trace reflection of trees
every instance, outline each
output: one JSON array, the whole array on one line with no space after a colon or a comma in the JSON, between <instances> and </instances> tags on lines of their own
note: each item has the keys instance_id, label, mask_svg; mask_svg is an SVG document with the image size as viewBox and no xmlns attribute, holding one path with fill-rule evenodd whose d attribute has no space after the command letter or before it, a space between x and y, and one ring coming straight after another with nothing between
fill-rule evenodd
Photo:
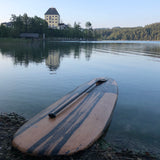
<instances>
[{"instance_id":1,"label":"reflection of trees","mask_svg":"<svg viewBox=\"0 0 160 160\"><path fill-rule=\"evenodd\" d=\"M136 43L120 43L116 42L110 43L85 43L87 42L82 43L76 42L77 43L67 42L53 42L31 41L22 41L21 43L19 39L17 42L0 42L0 48L1 54L12 57L13 61L15 65L19 64L27 67L31 61L31 63L43 63L45 58L46 65L51 69L49 70L55 70L59 67L61 59L61 57L68 56L72 56L75 58L80 58L80 54L85 54L86 60L90 60L93 50L95 51L109 53L117 53L115 54L122 53L137 54L142 53L146 56L159 57L160 55L160 45L155 43L155 44L146 43L142 44Z\"/></svg>"},{"instance_id":2,"label":"reflection of trees","mask_svg":"<svg viewBox=\"0 0 160 160\"><path fill-rule=\"evenodd\" d=\"M43 47L41 43L37 42L24 42L26 43L20 42L11 43L0 43L1 54L12 57L14 64L16 65L18 64L28 66L29 63L32 62L37 63L41 63L46 56L47 56L45 50L44 52Z\"/></svg>"},{"instance_id":3,"label":"reflection of trees","mask_svg":"<svg viewBox=\"0 0 160 160\"><path fill-rule=\"evenodd\" d=\"M69 56L73 55L74 58L79 58L82 50L83 48L85 51L85 56L88 61L92 53L92 44L72 43L51 42L33 41L21 41L23 42L17 41L19 42L1 42L0 44L0 48L1 54L12 57L13 61L13 62L16 66L18 64L23 65L27 67L31 61L31 63L42 63L44 60L45 59L46 64L49 68L51 70L55 70L59 67L60 63L60 57Z\"/></svg>"},{"instance_id":4,"label":"reflection of trees","mask_svg":"<svg viewBox=\"0 0 160 160\"><path fill-rule=\"evenodd\" d=\"M92 53L93 45L85 45L85 54L86 60L88 60L89 61Z\"/></svg>"},{"instance_id":5,"label":"reflection of trees","mask_svg":"<svg viewBox=\"0 0 160 160\"><path fill-rule=\"evenodd\" d=\"M156 43L151 43L147 42L141 43L129 43L125 42L127 43L121 42L123 43L115 43L111 44L113 43L108 44L108 47L106 44L103 48L105 48L105 50L117 53L117 54L120 53L125 53L129 54L140 55L152 57L160 57L160 44ZM102 48L102 46L100 47Z\"/></svg>"}]
</instances>

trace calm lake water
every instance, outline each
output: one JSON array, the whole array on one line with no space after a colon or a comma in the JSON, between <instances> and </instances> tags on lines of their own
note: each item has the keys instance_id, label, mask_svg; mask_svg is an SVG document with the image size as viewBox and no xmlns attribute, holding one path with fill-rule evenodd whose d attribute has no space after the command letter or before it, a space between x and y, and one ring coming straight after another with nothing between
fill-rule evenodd
<instances>
[{"instance_id":1,"label":"calm lake water","mask_svg":"<svg viewBox=\"0 0 160 160\"><path fill-rule=\"evenodd\" d=\"M88 42L42 42L34 42L17 43L0 42L0 112L16 112L24 116L28 119L30 118L81 84L94 78L99 77L111 77L117 81L119 88L119 97L110 127L104 139L111 144L120 148L127 148L139 151L148 151L156 154L160 154L160 42L131 42L126 41Z\"/></svg>"}]
</instances>

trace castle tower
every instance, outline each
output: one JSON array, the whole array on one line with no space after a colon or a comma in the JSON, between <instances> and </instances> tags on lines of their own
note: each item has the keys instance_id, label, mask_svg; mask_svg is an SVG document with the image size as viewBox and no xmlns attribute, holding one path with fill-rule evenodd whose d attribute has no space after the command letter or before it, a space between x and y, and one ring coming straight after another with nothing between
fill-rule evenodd
<instances>
[{"instance_id":1,"label":"castle tower","mask_svg":"<svg viewBox=\"0 0 160 160\"><path fill-rule=\"evenodd\" d=\"M47 12L45 14L45 19L47 22L49 27L52 28L58 28L58 26L60 22L60 16L57 10L55 9L57 8L49 8Z\"/></svg>"}]
</instances>

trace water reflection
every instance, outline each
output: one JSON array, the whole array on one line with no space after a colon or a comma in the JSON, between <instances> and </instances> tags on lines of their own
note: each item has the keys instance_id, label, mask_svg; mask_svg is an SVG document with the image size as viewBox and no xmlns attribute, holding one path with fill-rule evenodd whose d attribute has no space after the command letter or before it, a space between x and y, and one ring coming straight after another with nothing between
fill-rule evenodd
<instances>
[{"instance_id":1,"label":"water reflection","mask_svg":"<svg viewBox=\"0 0 160 160\"><path fill-rule=\"evenodd\" d=\"M18 42L14 43L0 43L0 50L2 55L12 57L13 63L16 65L25 65L27 67L31 61L31 63L33 62L38 63L42 63L43 59L46 58L47 58L46 50L44 50L42 44L37 42L27 42L25 43Z\"/></svg>"},{"instance_id":2,"label":"water reflection","mask_svg":"<svg viewBox=\"0 0 160 160\"><path fill-rule=\"evenodd\" d=\"M16 66L18 64L28 66L30 62L38 63L42 63L45 58L46 65L47 65L51 71L56 70L60 65L60 63L61 57L73 55L75 59L76 58L80 58L80 54L84 51L86 59L87 60L89 61L91 57L93 52L102 52L116 54L132 54L137 55L135 54L140 54L144 56L156 57L160 57L160 44L158 43L146 43L148 44L141 43L143 44L137 43L139 44L133 43L110 43L83 43L85 42L79 43L80 42L75 43L71 42L67 43L68 42L61 43L55 42L57 43L50 42L32 41L34 42L16 43L0 43L0 50L2 55L9 56L13 58L13 62Z\"/></svg>"},{"instance_id":3,"label":"water reflection","mask_svg":"<svg viewBox=\"0 0 160 160\"><path fill-rule=\"evenodd\" d=\"M49 68L51 71L55 70L59 67L60 63L61 57L73 55L75 59L80 58L80 56L81 50L85 50L86 58L88 61L90 58L92 53L93 45L91 44L87 44L73 43L75 44L67 43L60 43L44 42L34 41L36 42L16 43L0 43L0 50L2 55L11 57L13 61L14 65L23 65L26 67L28 66L30 62L33 63L42 63L45 59L46 64Z\"/></svg>"},{"instance_id":4,"label":"water reflection","mask_svg":"<svg viewBox=\"0 0 160 160\"><path fill-rule=\"evenodd\" d=\"M60 54L57 50L57 52L51 51L46 59L46 65L48 66L51 71L52 71L56 70L59 66L60 62Z\"/></svg>"}]
</instances>

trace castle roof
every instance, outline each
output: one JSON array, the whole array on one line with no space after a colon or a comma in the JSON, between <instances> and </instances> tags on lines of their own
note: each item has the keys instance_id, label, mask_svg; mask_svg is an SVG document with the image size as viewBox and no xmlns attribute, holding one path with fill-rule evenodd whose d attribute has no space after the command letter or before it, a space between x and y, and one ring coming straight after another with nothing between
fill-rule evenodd
<instances>
[{"instance_id":1,"label":"castle roof","mask_svg":"<svg viewBox=\"0 0 160 160\"><path fill-rule=\"evenodd\" d=\"M49 8L45 14L46 15L59 15L58 10L57 12L56 8Z\"/></svg>"}]
</instances>

